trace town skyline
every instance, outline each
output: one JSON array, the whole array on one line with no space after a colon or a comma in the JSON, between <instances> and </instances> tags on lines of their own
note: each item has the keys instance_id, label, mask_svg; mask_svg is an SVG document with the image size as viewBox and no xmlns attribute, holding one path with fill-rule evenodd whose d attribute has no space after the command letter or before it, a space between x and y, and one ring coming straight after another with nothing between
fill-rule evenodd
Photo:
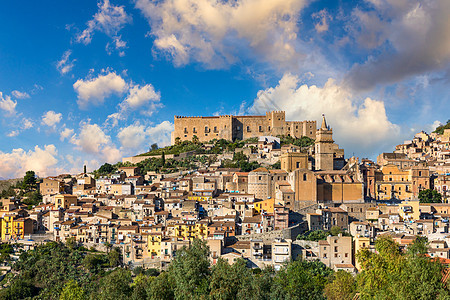
<instances>
[{"instance_id":1,"label":"town skyline","mask_svg":"<svg viewBox=\"0 0 450 300\"><path fill-rule=\"evenodd\" d=\"M34 170L42 176L80 172L83 164L93 171L105 162L115 163L126 157L147 151L151 144L170 145L170 134L174 129L174 115L192 116L235 115L265 115L266 111L286 110L286 119L294 121L311 120L319 123L324 112L333 131L336 142L346 150L348 155L373 158L380 153L393 151L395 147L422 130L429 132L447 121L448 89L450 62L448 1L411 1L407 2L381 1L311 1L296 0L267 2L251 0L217 3L213 1L159 1L104 1L77 1L30 3L25 6L14 2L3 3L0 12L0 34L2 41L0 48L0 178L19 178L28 170Z\"/></svg>"}]
</instances>

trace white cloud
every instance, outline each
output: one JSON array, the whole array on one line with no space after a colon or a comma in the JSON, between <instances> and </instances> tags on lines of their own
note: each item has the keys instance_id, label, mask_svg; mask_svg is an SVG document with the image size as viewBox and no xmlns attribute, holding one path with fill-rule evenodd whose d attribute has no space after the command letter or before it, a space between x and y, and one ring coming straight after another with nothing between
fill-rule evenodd
<instances>
[{"instance_id":1,"label":"white cloud","mask_svg":"<svg viewBox=\"0 0 450 300\"><path fill-rule=\"evenodd\" d=\"M151 84L147 84L144 86L134 85L129 89L129 93L123 103L123 106L129 107L132 109L136 109L144 106L148 106L147 114L150 115L158 108L161 107L160 98L160 93L155 91L153 86Z\"/></svg>"},{"instance_id":2,"label":"white cloud","mask_svg":"<svg viewBox=\"0 0 450 300\"><path fill-rule=\"evenodd\" d=\"M118 111L112 114L107 117L106 124L111 124L113 127L118 125L119 120L125 120L129 111L138 110L142 114L147 116L151 116L157 109L163 107L163 105L160 101L161 97L160 92L156 92L154 88L151 84L147 84L143 86L136 85L132 84L128 84L129 87L128 94L124 101L118 105Z\"/></svg>"},{"instance_id":3,"label":"white cloud","mask_svg":"<svg viewBox=\"0 0 450 300\"><path fill-rule=\"evenodd\" d=\"M10 96L5 95L5 97L4 98L2 92L0 92L0 109L5 111L8 115L14 115L16 111L15 110L17 103L16 101L12 100L11 100Z\"/></svg>"},{"instance_id":4,"label":"white cloud","mask_svg":"<svg viewBox=\"0 0 450 300\"><path fill-rule=\"evenodd\" d=\"M10 93L16 98L19 99L23 99L30 98L30 95L28 93L15 90Z\"/></svg>"},{"instance_id":5,"label":"white cloud","mask_svg":"<svg viewBox=\"0 0 450 300\"><path fill-rule=\"evenodd\" d=\"M404 1L390 0L368 0L374 9L367 11L363 11L357 8L354 10L351 28L351 33L356 36L358 43L363 47L377 50L374 55L370 55L364 64L355 64L347 76L347 82L354 88L363 90L372 88L379 84L389 84L398 82L409 77L447 69L450 67L450 19L448 15L450 8L450 1L446 0L425 1L419 0Z\"/></svg>"},{"instance_id":6,"label":"white cloud","mask_svg":"<svg viewBox=\"0 0 450 300\"><path fill-rule=\"evenodd\" d=\"M109 0L104 0L103 2L99 2L98 5L99 10L93 17L93 19L87 22L87 28L79 34L76 38L77 41L86 45L91 43L94 31L99 31L104 33L112 38L113 38L114 43L117 50L124 48L126 44L121 41L119 34L120 31L126 24L131 22L132 18L125 11L123 6L116 6L110 4Z\"/></svg>"},{"instance_id":7,"label":"white cloud","mask_svg":"<svg viewBox=\"0 0 450 300\"><path fill-rule=\"evenodd\" d=\"M56 175L54 174L60 170L55 166L58 162L57 155L57 148L53 145L46 145L42 150L39 146L35 146L34 150L26 151L20 148L14 149L9 153L0 152L0 164L3 168L0 168L0 177L9 178L16 178L23 177L28 170L34 170L39 176Z\"/></svg>"},{"instance_id":8,"label":"white cloud","mask_svg":"<svg viewBox=\"0 0 450 300\"><path fill-rule=\"evenodd\" d=\"M347 150L347 155L353 151L359 154L374 154L384 147L391 146L399 139L400 128L388 120L383 102L368 98L361 101L355 100L350 90L337 84L330 78L323 87L312 85L301 85L299 77L289 74L285 74L276 87L267 89L259 92L250 111L254 113L262 114L266 111L277 109L286 110L286 120L319 120L318 126L320 126L321 114L325 112L328 123L333 129L334 140Z\"/></svg>"},{"instance_id":9,"label":"white cloud","mask_svg":"<svg viewBox=\"0 0 450 300\"><path fill-rule=\"evenodd\" d=\"M68 51L65 51L61 59L61 60L58 61L56 65L58 71L63 75L71 71L74 66L75 59L71 60L70 61L70 56L72 52L71 50L66 50Z\"/></svg>"},{"instance_id":10,"label":"white cloud","mask_svg":"<svg viewBox=\"0 0 450 300\"><path fill-rule=\"evenodd\" d=\"M173 124L168 121L165 121L153 127L147 127L138 123L131 125L121 129L117 135L121 144L123 148L131 149L135 149L137 151L141 150L144 146L148 146L151 144L156 143L160 146L165 146L170 145L171 132L172 132L174 128Z\"/></svg>"},{"instance_id":11,"label":"white cloud","mask_svg":"<svg viewBox=\"0 0 450 300\"><path fill-rule=\"evenodd\" d=\"M62 114L61 113L57 113L53 111L48 111L42 115L42 124L44 124L50 127L53 127L60 122L62 118Z\"/></svg>"},{"instance_id":12,"label":"white cloud","mask_svg":"<svg viewBox=\"0 0 450 300\"><path fill-rule=\"evenodd\" d=\"M66 139L69 139L69 137L73 136L74 132L74 130L73 129L65 128L63 128L65 129L60 132L60 140L63 141Z\"/></svg>"},{"instance_id":13,"label":"white cloud","mask_svg":"<svg viewBox=\"0 0 450 300\"><path fill-rule=\"evenodd\" d=\"M22 121L22 123L14 130L13 130L6 135L9 137L14 137L19 135L22 131L32 128L34 124L33 123L31 120L27 118L23 118Z\"/></svg>"},{"instance_id":14,"label":"white cloud","mask_svg":"<svg viewBox=\"0 0 450 300\"><path fill-rule=\"evenodd\" d=\"M33 127L33 123L30 119L24 118L22 124L22 129L24 129L25 130Z\"/></svg>"},{"instance_id":15,"label":"white cloud","mask_svg":"<svg viewBox=\"0 0 450 300\"><path fill-rule=\"evenodd\" d=\"M79 135L74 135L70 140L71 143L77 145L80 150L86 153L95 155L95 156L108 162L116 162L121 159L121 154L119 150L112 144L111 139L97 124L84 123L81 125L81 129Z\"/></svg>"},{"instance_id":16,"label":"white cloud","mask_svg":"<svg viewBox=\"0 0 450 300\"><path fill-rule=\"evenodd\" d=\"M7 134L8 137L14 137L19 135L20 131L18 130L14 130Z\"/></svg>"},{"instance_id":17,"label":"white cloud","mask_svg":"<svg viewBox=\"0 0 450 300\"><path fill-rule=\"evenodd\" d=\"M315 24L315 28L318 33L320 33L328 31L329 27L328 20L331 20L332 18L325 9L313 14L312 17L318 20L317 24L316 22Z\"/></svg>"},{"instance_id":18,"label":"white cloud","mask_svg":"<svg viewBox=\"0 0 450 300\"><path fill-rule=\"evenodd\" d=\"M94 78L78 79L73 85L75 91L78 95L78 99L77 102L80 108L86 109L90 105L99 105L103 103L104 99L114 94L120 95L127 90L127 85L124 79L119 75L114 72L108 72L104 75L99 75L98 77Z\"/></svg>"},{"instance_id":19,"label":"white cloud","mask_svg":"<svg viewBox=\"0 0 450 300\"><path fill-rule=\"evenodd\" d=\"M155 38L154 45L157 50L172 57L175 66L184 65L192 61L200 62L210 68L219 68L224 67L239 60L240 55L239 50L246 49L249 56L273 63L277 66L290 66L303 56L297 53L297 41L299 16L301 11L309 1L303 0L247 0L227 1L205 0L167 0L154 2L149 0L136 0L136 7L141 10L150 23L151 33Z\"/></svg>"}]
</instances>

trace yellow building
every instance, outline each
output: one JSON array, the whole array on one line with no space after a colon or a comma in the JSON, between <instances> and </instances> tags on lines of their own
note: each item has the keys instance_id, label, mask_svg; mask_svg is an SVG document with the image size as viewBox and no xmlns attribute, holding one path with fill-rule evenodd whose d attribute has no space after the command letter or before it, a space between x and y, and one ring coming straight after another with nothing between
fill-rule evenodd
<instances>
[{"instance_id":1,"label":"yellow building","mask_svg":"<svg viewBox=\"0 0 450 300\"><path fill-rule=\"evenodd\" d=\"M208 230L208 225L206 221L201 221L197 222L191 221L187 221L184 223L175 224L174 228L174 232L175 236L179 239L186 240L193 240L197 238L200 239L205 239L207 238Z\"/></svg>"},{"instance_id":2,"label":"yellow building","mask_svg":"<svg viewBox=\"0 0 450 300\"><path fill-rule=\"evenodd\" d=\"M419 206L420 201L418 200L409 200L407 201L402 201L399 205L398 212L400 216L403 220L408 220L410 221L415 220L419 220L420 218L420 208L419 210L420 204Z\"/></svg>"},{"instance_id":3,"label":"yellow building","mask_svg":"<svg viewBox=\"0 0 450 300\"><path fill-rule=\"evenodd\" d=\"M159 257L161 253L161 242L163 235L162 233L150 233L148 236L148 248L149 256L153 257L151 258L158 257Z\"/></svg>"},{"instance_id":4,"label":"yellow building","mask_svg":"<svg viewBox=\"0 0 450 300\"><path fill-rule=\"evenodd\" d=\"M200 196L194 195L192 196L188 196L188 200L203 202L206 202L212 199L212 196Z\"/></svg>"},{"instance_id":5,"label":"yellow building","mask_svg":"<svg viewBox=\"0 0 450 300\"><path fill-rule=\"evenodd\" d=\"M259 214L263 211L267 213L273 213L274 211L275 199L273 198L269 198L269 199L257 202L254 202L254 207L255 211Z\"/></svg>"},{"instance_id":6,"label":"yellow building","mask_svg":"<svg viewBox=\"0 0 450 300\"><path fill-rule=\"evenodd\" d=\"M61 195L56 195L54 196L55 206L56 209L63 207L64 209L68 209L71 206L76 206L77 204L77 197L76 195L64 194L59 194Z\"/></svg>"},{"instance_id":7,"label":"yellow building","mask_svg":"<svg viewBox=\"0 0 450 300\"><path fill-rule=\"evenodd\" d=\"M25 235L32 234L33 232L33 220L28 218L23 218L13 214L4 215L1 221L1 239L4 241L14 239L23 239Z\"/></svg>"},{"instance_id":8,"label":"yellow building","mask_svg":"<svg viewBox=\"0 0 450 300\"><path fill-rule=\"evenodd\" d=\"M430 187L429 169L419 166L406 169L400 169L397 165L389 164L384 166L378 171L375 174L375 183L376 181L375 191L376 199L381 200L397 199L402 200L417 199L419 192L422 190L431 188Z\"/></svg>"}]
</instances>

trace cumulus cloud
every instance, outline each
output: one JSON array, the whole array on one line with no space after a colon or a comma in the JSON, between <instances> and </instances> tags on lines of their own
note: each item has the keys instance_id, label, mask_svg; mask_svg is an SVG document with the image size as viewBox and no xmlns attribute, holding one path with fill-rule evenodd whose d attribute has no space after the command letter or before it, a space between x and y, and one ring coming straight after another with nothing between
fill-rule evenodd
<instances>
[{"instance_id":1,"label":"cumulus cloud","mask_svg":"<svg viewBox=\"0 0 450 300\"><path fill-rule=\"evenodd\" d=\"M53 127L60 122L62 118L62 114L61 113L57 113L53 111L48 111L42 115L42 124L46 125L50 127Z\"/></svg>"},{"instance_id":2,"label":"cumulus cloud","mask_svg":"<svg viewBox=\"0 0 450 300\"><path fill-rule=\"evenodd\" d=\"M152 144L156 143L160 146L165 146L170 145L170 141L171 133L174 128L173 124L168 121L165 121L152 127L147 127L138 123L123 128L122 127L117 136L123 148L132 149L142 149L143 146Z\"/></svg>"},{"instance_id":3,"label":"cumulus cloud","mask_svg":"<svg viewBox=\"0 0 450 300\"><path fill-rule=\"evenodd\" d=\"M28 93L19 91L18 90L14 90L10 93L16 98L19 99L23 99L30 98L30 95Z\"/></svg>"},{"instance_id":4,"label":"cumulus cloud","mask_svg":"<svg viewBox=\"0 0 450 300\"><path fill-rule=\"evenodd\" d=\"M0 109L6 112L7 115L14 115L16 111L15 110L17 103L17 101L11 100L10 96L5 95L5 97L4 98L2 92L0 92Z\"/></svg>"},{"instance_id":5,"label":"cumulus cloud","mask_svg":"<svg viewBox=\"0 0 450 300\"><path fill-rule=\"evenodd\" d=\"M87 28L80 33L76 38L77 41L86 45L91 43L94 32L99 31L104 33L112 38L115 48L119 50L124 48L126 44L123 43L119 34L120 31L126 24L131 22L131 17L126 12L123 6L117 6L110 4L110 0L104 0L103 2L99 2L98 5L99 10L93 17L93 19L87 22ZM120 51L119 54L124 52Z\"/></svg>"},{"instance_id":6,"label":"cumulus cloud","mask_svg":"<svg viewBox=\"0 0 450 300\"><path fill-rule=\"evenodd\" d=\"M227 1L205 0L165 0L161 1L137 0L136 7L141 10L150 23L151 33L155 38L154 45L155 49L171 57L176 66L185 65L191 61L200 62L210 68L220 68L237 61L240 54L238 50L246 49L249 55L277 65L288 66L296 62L302 56L297 53L297 43L299 15L301 11L309 1L303 0L247 0Z\"/></svg>"},{"instance_id":7,"label":"cumulus cloud","mask_svg":"<svg viewBox=\"0 0 450 300\"><path fill-rule=\"evenodd\" d=\"M119 121L126 119L127 114L131 111L139 109L140 113L147 116L151 116L157 109L162 107L163 105L160 101L161 97L159 92L155 91L154 87L150 83L143 86L137 85L130 83L129 85L128 94L125 100L118 105L118 111L108 116L106 122L107 124L111 124L113 126L117 126Z\"/></svg>"},{"instance_id":8,"label":"cumulus cloud","mask_svg":"<svg viewBox=\"0 0 450 300\"><path fill-rule=\"evenodd\" d=\"M3 168L0 168L0 177L9 178L14 178L23 177L27 170L31 170L35 171L37 175L41 176L54 175L54 173L60 171L56 166L58 162L57 156L58 152L55 146L51 144L52 145L46 145L42 148L35 146L34 150L26 151L20 148L14 149L9 153L7 153L0 151L0 164Z\"/></svg>"},{"instance_id":9,"label":"cumulus cloud","mask_svg":"<svg viewBox=\"0 0 450 300\"><path fill-rule=\"evenodd\" d=\"M63 141L66 139L69 139L69 137L73 136L74 132L74 130L73 129L65 128L63 128L65 129L60 132L60 140Z\"/></svg>"},{"instance_id":10,"label":"cumulus cloud","mask_svg":"<svg viewBox=\"0 0 450 300\"><path fill-rule=\"evenodd\" d=\"M399 138L400 128L388 120L383 102L369 98L359 101L354 99L350 90L337 84L333 79L329 79L322 88L315 85L309 86L305 84L301 85L299 77L291 74L285 74L277 86L259 92L249 112L261 114L269 110L286 110L286 120L316 120L320 122L322 113L325 113L329 124L332 127L335 141L349 151L367 155L377 153L381 148L392 145Z\"/></svg>"},{"instance_id":11,"label":"cumulus cloud","mask_svg":"<svg viewBox=\"0 0 450 300\"><path fill-rule=\"evenodd\" d=\"M105 161L110 162L117 162L121 158L121 154L119 150L112 144L111 139L97 124L83 123L80 128L81 128L79 135L73 135L70 140L71 143L77 145L80 150L86 153L95 155Z\"/></svg>"},{"instance_id":12,"label":"cumulus cloud","mask_svg":"<svg viewBox=\"0 0 450 300\"><path fill-rule=\"evenodd\" d=\"M74 66L75 59L71 60L70 61L70 56L72 52L71 50L66 50L68 51L65 51L61 59L61 60L58 61L56 65L58 71L63 75L71 71Z\"/></svg>"},{"instance_id":13,"label":"cumulus cloud","mask_svg":"<svg viewBox=\"0 0 450 300\"><path fill-rule=\"evenodd\" d=\"M104 103L104 99L114 94L120 95L126 91L128 87L124 79L119 75L114 72L108 72L103 75L98 75L98 77L94 78L78 79L73 85L75 91L78 95L78 99L77 102L80 108L85 109L91 104L97 106Z\"/></svg>"},{"instance_id":14,"label":"cumulus cloud","mask_svg":"<svg viewBox=\"0 0 450 300\"><path fill-rule=\"evenodd\" d=\"M448 15L450 8L450 0L417 0L407 1L385 0L366 0L371 4L373 9L368 11L363 11L357 8L353 12L353 27L350 27L358 42L363 47L375 50L374 54L370 56L365 63L354 65L348 74L346 80L353 88L364 90L373 88L378 84L389 84L398 82L411 76L448 69L450 65L450 19Z\"/></svg>"}]
</instances>

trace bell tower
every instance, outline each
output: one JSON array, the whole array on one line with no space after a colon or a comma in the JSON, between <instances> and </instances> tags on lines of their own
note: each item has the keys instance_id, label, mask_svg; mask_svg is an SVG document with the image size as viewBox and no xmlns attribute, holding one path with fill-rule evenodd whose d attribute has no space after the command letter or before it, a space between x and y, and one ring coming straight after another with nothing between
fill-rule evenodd
<instances>
[{"instance_id":1,"label":"bell tower","mask_svg":"<svg viewBox=\"0 0 450 300\"><path fill-rule=\"evenodd\" d=\"M334 142L332 138L332 130L327 124L324 113L322 116L322 124L320 129L316 131L315 150L315 170L334 170L334 151L333 146Z\"/></svg>"}]
</instances>

